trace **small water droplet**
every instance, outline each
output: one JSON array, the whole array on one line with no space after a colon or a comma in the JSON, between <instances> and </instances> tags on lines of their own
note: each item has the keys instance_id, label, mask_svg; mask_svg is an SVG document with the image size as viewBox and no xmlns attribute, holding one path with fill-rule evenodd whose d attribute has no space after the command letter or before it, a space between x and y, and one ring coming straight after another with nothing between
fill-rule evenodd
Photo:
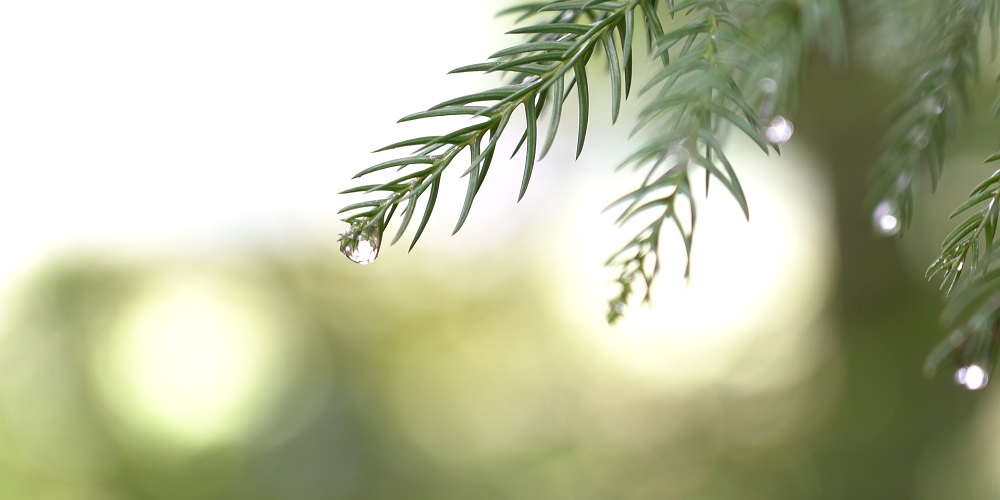
<instances>
[{"instance_id":1,"label":"small water droplet","mask_svg":"<svg viewBox=\"0 0 1000 500\"><path fill-rule=\"evenodd\" d=\"M926 132L921 128L915 128L910 132L909 137L910 140L917 148L922 149L926 148L929 144L929 139Z\"/></svg>"},{"instance_id":2,"label":"small water droplet","mask_svg":"<svg viewBox=\"0 0 1000 500\"><path fill-rule=\"evenodd\" d=\"M895 181L895 186L897 190L901 191L909 187L910 182L912 179L912 172L908 171L904 171L898 175Z\"/></svg>"},{"instance_id":3,"label":"small water droplet","mask_svg":"<svg viewBox=\"0 0 1000 500\"><path fill-rule=\"evenodd\" d=\"M900 229L900 222L896 214L896 205L891 201L885 200L876 205L872 215L872 219L875 230L880 234L884 236L891 236L897 234Z\"/></svg>"},{"instance_id":4,"label":"small water droplet","mask_svg":"<svg viewBox=\"0 0 1000 500\"><path fill-rule=\"evenodd\" d=\"M932 112L936 115L940 115L943 111L943 107L941 103L933 96L926 96L922 101L922 105L927 111Z\"/></svg>"},{"instance_id":5,"label":"small water droplet","mask_svg":"<svg viewBox=\"0 0 1000 500\"><path fill-rule=\"evenodd\" d=\"M778 88L778 84L773 78L766 77L761 80L760 85L761 92L765 94L772 94L776 92Z\"/></svg>"},{"instance_id":6,"label":"small water droplet","mask_svg":"<svg viewBox=\"0 0 1000 500\"><path fill-rule=\"evenodd\" d=\"M574 11L570 10L566 10L560 15L559 20L561 22L566 22L572 20L574 16Z\"/></svg>"},{"instance_id":7,"label":"small water droplet","mask_svg":"<svg viewBox=\"0 0 1000 500\"><path fill-rule=\"evenodd\" d=\"M978 390L982 389L988 384L989 376L985 368L976 364L971 365L959 368L955 374L955 379L958 384L969 390Z\"/></svg>"},{"instance_id":8,"label":"small water droplet","mask_svg":"<svg viewBox=\"0 0 1000 500\"><path fill-rule=\"evenodd\" d=\"M341 233L341 251L349 259L354 262L363 265L371 264L376 258L379 250L379 233L375 225L369 225L364 227L352 227L343 233Z\"/></svg>"},{"instance_id":9,"label":"small water droplet","mask_svg":"<svg viewBox=\"0 0 1000 500\"><path fill-rule=\"evenodd\" d=\"M779 145L789 141L793 134L794 128L792 122L779 115L774 117L769 124L764 130L764 135L767 141L775 145Z\"/></svg>"}]
</instances>

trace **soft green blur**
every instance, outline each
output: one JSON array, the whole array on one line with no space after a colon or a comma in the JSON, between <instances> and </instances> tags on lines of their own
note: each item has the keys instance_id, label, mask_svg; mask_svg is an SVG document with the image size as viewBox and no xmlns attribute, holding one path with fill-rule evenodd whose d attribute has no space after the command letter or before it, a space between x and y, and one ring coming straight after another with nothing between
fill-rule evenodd
<instances>
[{"instance_id":1,"label":"soft green blur","mask_svg":"<svg viewBox=\"0 0 1000 500\"><path fill-rule=\"evenodd\" d=\"M920 375L923 357L944 333L937 324L940 296L921 274L949 227L945 216L989 170L979 164L996 142L985 134L989 113L977 112L956 147L937 197L920 200L914 229L901 241L876 238L862 201L883 125L878 113L894 94L898 84L862 71L831 71L817 64L805 83L793 138L780 168L757 155L732 160L745 174L753 221L746 225L720 188L705 201L690 288L677 267L664 270L652 308L634 308L617 328L603 325L606 275L600 261L623 238L598 211L634 179L610 171L627 149L627 126L607 130L597 115L587 152L576 166L553 159L572 156L568 146L540 165L524 203L514 207L518 171L494 174L499 205L484 194L462 234L448 237L451 220L438 220L411 255L388 245L372 266L354 266L337 252L335 238L290 237L273 245L235 244L208 252L69 251L44 263L14 290L0 317L0 499L684 499L725 500L906 498L915 500L1000 497L1000 441L995 437L1000 405L993 386L980 393L963 392L945 372L928 381ZM989 109L989 95L979 95L973 108ZM343 180L359 166L340 165ZM342 229L331 215L329 234Z\"/></svg>"},{"instance_id":2,"label":"soft green blur","mask_svg":"<svg viewBox=\"0 0 1000 500\"><path fill-rule=\"evenodd\" d=\"M293 253L232 255L225 259L126 261L90 255L63 259L40 272L19 294L0 348L0 427L3 436L1 490L13 498L679 498L739 491L739 498L770 498L784 490L799 498L820 488L816 475L783 477L794 470L813 471L802 444L826 418L835 393L817 366L790 385L773 383L768 391L756 391L739 382L670 384L669 377L635 373L597 350L601 344L553 314L552 285L538 281L537 263L525 256L481 255L436 269L383 261L366 269L349 266L330 246ZM622 336L628 331L602 329L601 336Z\"/></svg>"},{"instance_id":3,"label":"soft green blur","mask_svg":"<svg viewBox=\"0 0 1000 500\"><path fill-rule=\"evenodd\" d=\"M90 252L57 259L38 271L15 295L0 338L0 488L4 498L113 499L509 498L686 499L988 498L1000 491L990 477L1000 443L991 442L989 423L1000 412L992 393L964 394L944 376L928 381L920 376L921 357L936 339L936 296L915 270L901 264L895 243L874 238L863 214L850 222L852 207L840 211L842 230L840 272L835 295L804 320L788 322L798 313L790 308L740 334L705 330L694 336L669 322L691 304L666 292L651 310L636 308L619 328L601 325L602 310L588 311L578 282L561 282L549 253L570 250L530 229L499 248L434 258L435 250L408 256L389 246L376 264L355 267L337 253L334 241L203 255L124 257ZM825 144L857 144L840 154L870 156L872 140L863 135L828 135L842 122L802 119L796 129L821 154ZM749 269L713 293L726 298L725 286L765 291L767 283L746 283ZM833 178L860 186L862 169L841 169ZM741 304L718 303L700 314L720 314ZM839 81L846 86L863 75L822 75ZM828 153L815 159L819 167L839 161ZM702 259L697 267L706 275L717 262ZM819 103L805 102L803 112L816 112ZM785 296L789 307L805 307L793 297ZM813 127L826 141L810 138Z\"/></svg>"}]
</instances>

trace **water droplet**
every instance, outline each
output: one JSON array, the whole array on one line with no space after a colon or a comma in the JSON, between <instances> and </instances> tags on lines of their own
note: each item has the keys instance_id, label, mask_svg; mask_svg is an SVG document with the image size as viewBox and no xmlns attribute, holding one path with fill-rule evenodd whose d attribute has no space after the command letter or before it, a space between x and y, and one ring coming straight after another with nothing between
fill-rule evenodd
<instances>
[{"instance_id":1,"label":"water droplet","mask_svg":"<svg viewBox=\"0 0 1000 500\"><path fill-rule=\"evenodd\" d=\"M530 84L531 83L540 79L541 78L537 75L527 75L522 79L520 83L524 85Z\"/></svg>"},{"instance_id":2,"label":"water droplet","mask_svg":"<svg viewBox=\"0 0 1000 500\"><path fill-rule=\"evenodd\" d=\"M872 219L875 230L880 234L884 236L891 236L897 234L900 229L900 222L896 214L896 206L892 201L884 200L877 205L874 210L872 215Z\"/></svg>"},{"instance_id":3,"label":"water droplet","mask_svg":"<svg viewBox=\"0 0 1000 500\"><path fill-rule=\"evenodd\" d=\"M764 135L768 142L772 144L779 145L789 141L793 134L794 128L792 122L779 115L774 117L769 124L764 130Z\"/></svg>"},{"instance_id":4,"label":"water droplet","mask_svg":"<svg viewBox=\"0 0 1000 500\"><path fill-rule=\"evenodd\" d=\"M936 97L932 96L926 96L922 101L922 105L927 111L932 112L937 115L941 114L943 111L943 107Z\"/></svg>"},{"instance_id":5,"label":"water droplet","mask_svg":"<svg viewBox=\"0 0 1000 500\"><path fill-rule=\"evenodd\" d=\"M570 10L566 10L560 15L559 20L561 22L567 22L573 19L574 15L574 11Z\"/></svg>"},{"instance_id":6,"label":"water droplet","mask_svg":"<svg viewBox=\"0 0 1000 500\"><path fill-rule=\"evenodd\" d=\"M369 225L364 227L352 227L343 233L341 233L341 251L349 259L354 262L363 265L371 264L376 258L379 250L379 233L375 225Z\"/></svg>"},{"instance_id":7,"label":"water droplet","mask_svg":"<svg viewBox=\"0 0 1000 500\"><path fill-rule=\"evenodd\" d=\"M915 128L910 132L909 137L910 140L917 148L922 149L926 148L929 144L929 139L926 132L921 128Z\"/></svg>"},{"instance_id":8,"label":"water droplet","mask_svg":"<svg viewBox=\"0 0 1000 500\"><path fill-rule=\"evenodd\" d=\"M955 374L955 379L958 384L969 390L979 390L984 388L988 384L989 376L985 368L977 364L973 364L958 369Z\"/></svg>"},{"instance_id":9,"label":"water droplet","mask_svg":"<svg viewBox=\"0 0 1000 500\"><path fill-rule=\"evenodd\" d=\"M909 187L910 182L912 179L912 172L908 171L904 171L898 175L895 181L895 186L897 190L901 191Z\"/></svg>"},{"instance_id":10,"label":"water droplet","mask_svg":"<svg viewBox=\"0 0 1000 500\"><path fill-rule=\"evenodd\" d=\"M760 85L761 92L765 94L772 94L776 92L778 88L778 84L775 80L771 78L766 77L761 80Z\"/></svg>"}]
</instances>

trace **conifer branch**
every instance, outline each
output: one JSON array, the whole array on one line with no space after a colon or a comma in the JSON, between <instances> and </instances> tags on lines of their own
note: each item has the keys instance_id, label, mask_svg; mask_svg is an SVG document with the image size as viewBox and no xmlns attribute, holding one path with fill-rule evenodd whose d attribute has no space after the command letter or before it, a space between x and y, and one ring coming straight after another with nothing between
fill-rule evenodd
<instances>
[{"instance_id":1,"label":"conifer branch","mask_svg":"<svg viewBox=\"0 0 1000 500\"><path fill-rule=\"evenodd\" d=\"M951 213L951 219L963 214L965 218L944 239L940 256L930 265L926 273L928 279L940 278L940 287L951 298L942 315L942 321L953 332L932 350L925 363L925 374L931 375L948 362L966 368L972 364L989 373L1000 345L1000 271L989 268L1000 256L996 244L997 227L1000 222L1000 169L973 189L968 200ZM1000 12L996 1L965 2L952 22L959 23L952 47L965 46L961 51L963 58L957 58L957 54L950 55L951 60L960 61L952 65L971 77L978 75L978 45L984 17L990 33L991 53L996 51ZM962 77L952 84L964 107L968 109L967 82ZM986 164L1000 159L1000 151L985 159ZM940 115L942 105L938 104L935 113ZM948 135L953 130L945 129L940 135ZM941 159L935 165L939 173ZM994 116L1000 111L994 105ZM937 177L932 168L932 181ZM904 218L904 224L909 218L908 213Z\"/></svg>"},{"instance_id":2,"label":"conifer branch","mask_svg":"<svg viewBox=\"0 0 1000 500\"><path fill-rule=\"evenodd\" d=\"M687 257L684 276L690 275L690 257L697 211L692 191L691 178L692 170L699 167L705 171L707 179L715 178L725 186L738 202L745 215L749 218L749 208L740 183L722 148L719 137L723 122L737 126L767 151L767 143L757 129L758 117L732 77L735 69L727 58L729 51L738 50L742 26L721 1L686 2L669 10L672 15L684 11L687 23L655 40L657 54L669 61L641 91L647 92L659 86L659 93L640 114L636 130L656 121L658 133L623 163L647 172L638 188L615 201L612 206L624 206L616 222L622 225L643 214L654 213L653 219L606 263L619 269L619 294L609 302L608 321L613 322L620 318L635 289L633 284L641 281L645 289L643 303L651 300L651 286L660 268L660 241L665 223L673 225L682 239Z\"/></svg>"},{"instance_id":3,"label":"conifer branch","mask_svg":"<svg viewBox=\"0 0 1000 500\"><path fill-rule=\"evenodd\" d=\"M927 270L927 279L941 278L941 288L950 295L965 272L972 274L981 268L983 274L988 270L1000 215L1000 169L973 189L969 199L951 214L951 218L964 214L970 214L942 242L942 253ZM990 162L1000 159L1000 153L996 153L985 161Z\"/></svg>"},{"instance_id":4,"label":"conifer branch","mask_svg":"<svg viewBox=\"0 0 1000 500\"><path fill-rule=\"evenodd\" d=\"M653 283L661 267L661 239L676 231L686 253L685 277L689 276L697 215L693 179L704 174L706 187L721 184L749 218L749 203L723 146L729 131L739 132L768 153L791 135L791 123L783 117L794 109L798 82L808 55L819 52L837 64L846 61L845 4L864 12L867 4L827 0L567 0L526 3L504 11L527 23L509 32L526 39L494 54L485 62L454 69L455 73L476 72L503 76L503 86L451 99L399 121L466 115L470 123L444 134L413 138L388 145L380 151L414 148L411 152L360 171L354 178L375 179L389 172L390 176L343 191L375 196L341 209L350 227L341 237L342 250L356 262L371 262L381 245L383 233L396 213L401 216L393 244L415 223L410 249L420 239L434 210L444 172L462 155L467 187L454 232L463 226L495 157L499 138L515 129L520 136L514 152L525 154L518 199L524 197L537 161L550 152L563 118L564 102L575 94L577 103L576 156L581 154L587 135L591 106L589 65L596 55L603 61L611 88L610 109L613 122L632 89L633 45L638 29L645 31L649 56L661 65L639 91L649 97L633 130L647 134L645 142L620 165L643 173L641 184L608 207L620 210L617 224L637 224L638 232L606 262L616 269L618 291L609 302L608 321L615 322L635 295L649 303ZM971 86L979 72L979 43L986 28L995 53L1000 16L996 0L943 0L939 2L911 2L922 44L909 61L910 84L889 110L890 127L884 141L884 151L873 170L872 203L878 229L888 235L904 230L912 219L914 181L926 174L935 187L942 173L945 146L969 111ZM929 356L928 372L951 360L963 363L991 359L1000 344L1000 270L989 268L1000 255L995 240L1000 217L1000 170L978 186L953 215L965 218L944 240L941 256L926 271L952 298L943 318L955 332ZM873 0L874 11L885 11L892 2Z\"/></svg>"},{"instance_id":5,"label":"conifer branch","mask_svg":"<svg viewBox=\"0 0 1000 500\"><path fill-rule=\"evenodd\" d=\"M837 60L844 54L843 17L836 0L737 2L718 0L631 0L627 1L566 1L526 4L504 11L519 15L519 21L547 15L547 20L515 29L511 33L530 36L527 41L492 54L488 62L459 68L453 71L505 74L507 85L443 102L426 111L404 117L401 121L460 115L472 116L474 123L444 135L414 138L389 145L381 150L415 147L414 153L369 167L355 177L368 177L393 168L400 174L392 180L350 188L344 192L385 193L384 197L344 207L351 228L342 235L342 250L353 258L363 239L377 253L381 235L398 209L403 216L392 242L396 242L413 222L419 200L426 200L410 247L420 238L434 207L442 174L463 151L469 153L466 196L454 231L461 229L495 155L497 143L519 109L524 118L524 129L514 153L524 148L525 158L519 198L524 196L536 161L549 152L562 118L563 102L575 91L578 100L577 157L586 139L590 110L588 63L596 52L604 56L611 85L611 113L614 121L632 86L633 43L637 23L646 31L650 55L663 66L641 91L657 94L640 114L635 130L654 128L656 133L622 164L645 171L643 184L611 205L621 208L620 224L651 215L643 229L607 261L619 271L619 292L609 303L608 321L616 321L641 281L644 303L650 300L650 287L660 267L660 240L665 224L678 231L689 259L684 275L689 276L696 212L690 179L696 172L704 172L706 183L719 182L735 199L748 218L749 204L723 146L727 130L736 128L766 152L787 138L764 137L774 118L790 132L791 123L776 113L794 96L800 61L810 45L819 46ZM541 116L549 117L543 140L539 138ZM664 29L664 10L673 29Z\"/></svg>"},{"instance_id":6,"label":"conifer branch","mask_svg":"<svg viewBox=\"0 0 1000 500\"><path fill-rule=\"evenodd\" d=\"M640 186L611 205L624 207L617 221L621 225L640 217L648 224L606 262L619 269L618 292L609 302L607 317L610 323L619 319L640 283L643 289L642 303L651 301L651 286L660 268L660 241L665 226L674 228L682 240L686 254L685 277L690 276L690 261L697 210L691 180L697 171L704 171L706 190L713 180L723 185L749 219L749 205L735 171L723 147L727 130L735 129L754 141L766 153L789 137L791 124L778 113L794 98L799 69L805 50L816 44L838 61L844 55L843 17L838 4L822 0L798 6L783 0L765 1L750 5L708 0L684 2L669 9L670 16L684 15L682 26L658 36L654 44L665 65L641 91L658 93L640 114L636 130L645 127L658 131L622 164L647 173ZM821 17L827 30L815 28Z\"/></svg>"},{"instance_id":7,"label":"conifer branch","mask_svg":"<svg viewBox=\"0 0 1000 500\"><path fill-rule=\"evenodd\" d=\"M1000 169L974 189L967 201L953 212L952 218L962 214L968 215L944 240L941 254L926 271L928 279L941 278L941 288L952 297L942 315L942 321L954 331L931 352L925 364L925 372L930 376L948 361L963 366L974 364L988 368L1000 342L1000 270L989 268L1000 256L996 244L997 227L1000 222ZM1000 161L1000 151L987 158L986 162Z\"/></svg>"},{"instance_id":8,"label":"conifer branch","mask_svg":"<svg viewBox=\"0 0 1000 500\"><path fill-rule=\"evenodd\" d=\"M427 199L410 247L420 238L434 208L443 173L461 153L468 152L470 160L463 176L468 179L465 200L454 233L462 227L493 161L499 139L507 130L517 111L521 109L524 119L524 132L515 152L524 148L525 159L518 199L524 197L536 161L549 150L562 117L562 104L575 88L580 103L577 139L577 156L582 150L588 125L590 101L586 66L595 52L603 48L612 78L612 117L616 118L624 95L629 92L631 81L631 46L633 26L631 15L640 6L646 12L655 12L655 0L632 0L628 1L564 1L528 4L509 9L504 13L521 13L521 21L539 14L549 16L547 21L517 29L513 33L531 35L528 41L494 53L488 62L457 68L453 73L470 72L496 73L508 76L506 85L445 101L425 111L404 117L400 122L446 116L471 115L475 123L443 135L420 137L391 144L378 151L417 147L410 155L378 164L361 171L354 178L365 177L389 169L406 172L386 182L362 185L343 192L386 193L385 197L348 206L340 211L350 213L344 220L351 226L341 239L345 250L357 245L357 240L376 233L375 248L381 244L381 235L397 210L401 210L402 220L392 242L396 242L409 227L421 198ZM546 111L550 117L544 140L540 144L538 120ZM615 41L617 31L621 45Z\"/></svg>"},{"instance_id":9,"label":"conifer branch","mask_svg":"<svg viewBox=\"0 0 1000 500\"><path fill-rule=\"evenodd\" d=\"M904 231L911 224L913 208L913 181L926 170L935 189L942 174L946 141L957 134L960 123L969 110L969 96L972 85L979 73L979 59L978 46L984 14L993 2L958 0L944 0L940 2L924 3L932 10L925 15L921 31L926 49L910 71L909 86L889 109L890 128L887 133L882 155L874 167L874 180L872 189L875 225L880 232L889 235Z\"/></svg>"}]
</instances>

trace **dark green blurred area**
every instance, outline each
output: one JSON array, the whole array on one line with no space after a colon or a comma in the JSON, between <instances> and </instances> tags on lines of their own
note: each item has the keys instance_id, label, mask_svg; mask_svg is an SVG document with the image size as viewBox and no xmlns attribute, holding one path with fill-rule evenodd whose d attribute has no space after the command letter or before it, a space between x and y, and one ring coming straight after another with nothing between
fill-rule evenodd
<instances>
[{"instance_id":1,"label":"dark green blurred area","mask_svg":"<svg viewBox=\"0 0 1000 500\"><path fill-rule=\"evenodd\" d=\"M329 244L272 252L251 251L201 260L120 259L98 255L69 256L42 269L18 293L0 333L0 499L527 499L984 499L1000 497L1000 442L992 438L1000 415L992 388L975 394L959 390L946 372L929 381L920 374L923 357L943 335L937 322L941 296L919 273L934 251L920 241L945 235L947 213L987 170L978 164L998 142L987 132L989 97L982 94L965 138L955 145L956 154L939 198L919 205L914 231L901 241L876 238L863 202L868 167L877 158L881 111L897 89L871 75L816 67L803 90L795 137L815 150L834 183L840 273L823 321L832 334L806 375L793 384L749 391L724 383L694 385L697 391L658 383L610 365L583 342L577 325L553 311L551 285L540 278L545 261L538 253L494 250L436 266L353 266ZM115 398L115 380L109 379L107 351L128 310L151 282L175 273L205 274L253 296L252 318L265 318L271 357L259 391L250 390L245 413L224 437L179 437L152 420L147 427ZM768 371L766 359L746 362L748 368Z\"/></svg>"}]
</instances>

